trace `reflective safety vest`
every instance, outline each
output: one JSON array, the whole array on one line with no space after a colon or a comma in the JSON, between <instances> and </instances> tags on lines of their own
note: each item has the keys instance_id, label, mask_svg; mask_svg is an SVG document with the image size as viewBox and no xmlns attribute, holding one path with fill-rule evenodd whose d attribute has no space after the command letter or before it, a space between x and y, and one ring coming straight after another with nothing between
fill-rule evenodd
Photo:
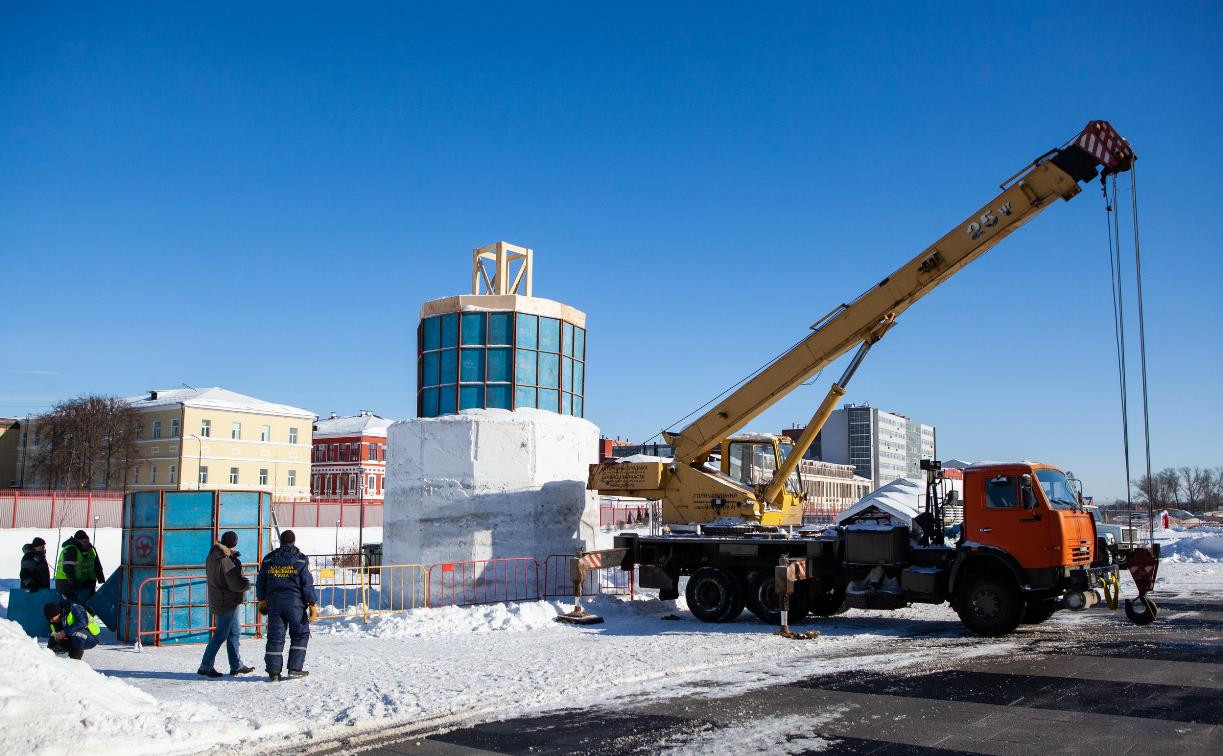
<instances>
[{"instance_id":1,"label":"reflective safety vest","mask_svg":"<svg viewBox=\"0 0 1223 756\"><path fill-rule=\"evenodd\" d=\"M95 567L97 555L96 549L92 547L84 551L74 544L68 544L62 548L59 558L55 576L56 580L73 580L77 581L90 580L96 580L96 571ZM70 578L66 570L68 564L73 565L73 574ZM75 559L71 559L71 555L75 555Z\"/></svg>"},{"instance_id":2,"label":"reflective safety vest","mask_svg":"<svg viewBox=\"0 0 1223 756\"><path fill-rule=\"evenodd\" d=\"M98 623L98 618L90 612L86 611L87 625L87 630L91 635L96 636L100 634L100 627ZM75 624L76 620L73 612L69 611L64 619L64 626L65 630ZM58 631L53 624L50 626L52 634Z\"/></svg>"}]
</instances>

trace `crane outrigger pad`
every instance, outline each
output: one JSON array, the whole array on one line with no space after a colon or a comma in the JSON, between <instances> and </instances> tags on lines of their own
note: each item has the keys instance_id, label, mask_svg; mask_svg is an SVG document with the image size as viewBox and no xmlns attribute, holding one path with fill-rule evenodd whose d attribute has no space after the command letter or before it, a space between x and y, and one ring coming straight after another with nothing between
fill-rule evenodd
<instances>
[{"instance_id":1,"label":"crane outrigger pad","mask_svg":"<svg viewBox=\"0 0 1223 756\"><path fill-rule=\"evenodd\" d=\"M585 611L579 607L575 607L575 609L567 613L556 616L554 621L566 624L583 625L589 625L600 624L605 621L603 617Z\"/></svg>"}]
</instances>

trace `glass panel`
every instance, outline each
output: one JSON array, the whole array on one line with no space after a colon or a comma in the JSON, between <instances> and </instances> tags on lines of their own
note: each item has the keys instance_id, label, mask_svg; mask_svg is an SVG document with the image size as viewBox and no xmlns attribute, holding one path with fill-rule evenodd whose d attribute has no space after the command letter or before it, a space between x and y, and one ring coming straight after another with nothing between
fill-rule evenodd
<instances>
[{"instance_id":1,"label":"glass panel","mask_svg":"<svg viewBox=\"0 0 1223 756\"><path fill-rule=\"evenodd\" d=\"M508 384L490 384L487 386L486 399L486 406L492 408L512 409L511 398L511 386Z\"/></svg>"},{"instance_id":2,"label":"glass panel","mask_svg":"<svg viewBox=\"0 0 1223 756\"><path fill-rule=\"evenodd\" d=\"M484 386L462 386L460 389L460 409L482 408L484 405Z\"/></svg>"},{"instance_id":3,"label":"glass panel","mask_svg":"<svg viewBox=\"0 0 1223 756\"><path fill-rule=\"evenodd\" d=\"M585 361L585 329L579 327L575 327L575 334L574 357L579 360Z\"/></svg>"},{"instance_id":4,"label":"glass panel","mask_svg":"<svg viewBox=\"0 0 1223 756\"><path fill-rule=\"evenodd\" d=\"M515 390L515 408L528 407L532 408L536 407L536 390L534 387L518 385Z\"/></svg>"},{"instance_id":5,"label":"glass panel","mask_svg":"<svg viewBox=\"0 0 1223 756\"><path fill-rule=\"evenodd\" d=\"M456 387L452 385L441 387L439 397L439 414L450 414L456 412Z\"/></svg>"},{"instance_id":6,"label":"glass panel","mask_svg":"<svg viewBox=\"0 0 1223 756\"><path fill-rule=\"evenodd\" d=\"M441 316L441 347L452 347L457 345L458 335L458 313L454 313Z\"/></svg>"},{"instance_id":7,"label":"glass panel","mask_svg":"<svg viewBox=\"0 0 1223 756\"><path fill-rule=\"evenodd\" d=\"M485 314L481 312L475 313L464 313L462 316L462 343L465 345L483 345L485 342Z\"/></svg>"},{"instance_id":8,"label":"glass panel","mask_svg":"<svg viewBox=\"0 0 1223 756\"><path fill-rule=\"evenodd\" d=\"M573 355L574 342L574 326L567 322L563 322L562 327L562 353L566 355Z\"/></svg>"},{"instance_id":9,"label":"glass panel","mask_svg":"<svg viewBox=\"0 0 1223 756\"><path fill-rule=\"evenodd\" d=\"M559 412L559 392L554 389L539 389L539 408L555 412Z\"/></svg>"},{"instance_id":10,"label":"glass panel","mask_svg":"<svg viewBox=\"0 0 1223 756\"><path fill-rule=\"evenodd\" d=\"M457 349L447 349L440 352L440 373L441 383L453 383L457 382Z\"/></svg>"},{"instance_id":11,"label":"glass panel","mask_svg":"<svg viewBox=\"0 0 1223 756\"><path fill-rule=\"evenodd\" d=\"M429 352L422 355L422 386L434 386L440 383L439 375L440 361L440 352Z\"/></svg>"},{"instance_id":12,"label":"glass panel","mask_svg":"<svg viewBox=\"0 0 1223 756\"><path fill-rule=\"evenodd\" d=\"M559 386L559 355L539 352L539 385L554 388Z\"/></svg>"},{"instance_id":13,"label":"glass panel","mask_svg":"<svg viewBox=\"0 0 1223 756\"><path fill-rule=\"evenodd\" d=\"M567 415L572 414L572 402L573 396L569 393L562 393L561 398L561 413Z\"/></svg>"},{"instance_id":14,"label":"glass panel","mask_svg":"<svg viewBox=\"0 0 1223 756\"><path fill-rule=\"evenodd\" d=\"M573 392L580 394L584 394L584 363L575 361L573 364Z\"/></svg>"},{"instance_id":15,"label":"glass panel","mask_svg":"<svg viewBox=\"0 0 1223 756\"><path fill-rule=\"evenodd\" d=\"M538 316L518 313L517 318L517 324L516 345L521 348L536 349L537 345Z\"/></svg>"},{"instance_id":16,"label":"glass panel","mask_svg":"<svg viewBox=\"0 0 1223 756\"><path fill-rule=\"evenodd\" d=\"M485 349L478 349L466 348L461 350L461 354L461 382L484 382L484 359Z\"/></svg>"},{"instance_id":17,"label":"glass panel","mask_svg":"<svg viewBox=\"0 0 1223 756\"><path fill-rule=\"evenodd\" d=\"M580 417L584 417L583 411L584 399L580 396L574 396L573 403L573 414Z\"/></svg>"},{"instance_id":18,"label":"glass panel","mask_svg":"<svg viewBox=\"0 0 1223 756\"><path fill-rule=\"evenodd\" d=\"M564 357L562 371L562 388L568 391L573 391L573 382L574 360L568 357Z\"/></svg>"},{"instance_id":19,"label":"glass panel","mask_svg":"<svg viewBox=\"0 0 1223 756\"><path fill-rule=\"evenodd\" d=\"M540 318L539 341L539 350L544 351L560 352L560 320L553 318L545 318Z\"/></svg>"},{"instance_id":20,"label":"glass panel","mask_svg":"<svg viewBox=\"0 0 1223 756\"><path fill-rule=\"evenodd\" d=\"M488 344L508 345L512 344L512 313L504 312L489 313L488 326Z\"/></svg>"},{"instance_id":21,"label":"glass panel","mask_svg":"<svg viewBox=\"0 0 1223 756\"><path fill-rule=\"evenodd\" d=\"M517 349L516 362L516 369L515 382L520 385L535 385L537 381L536 357L537 353L536 351L521 349ZM533 400L529 406L535 406Z\"/></svg>"},{"instance_id":22,"label":"glass panel","mask_svg":"<svg viewBox=\"0 0 1223 756\"><path fill-rule=\"evenodd\" d=\"M440 333L441 319L438 317L430 317L423 320L423 327L422 350L429 350L440 348Z\"/></svg>"},{"instance_id":23,"label":"glass panel","mask_svg":"<svg viewBox=\"0 0 1223 756\"><path fill-rule=\"evenodd\" d=\"M491 382L496 381L511 381L511 372L510 357L512 350L508 348L489 348L487 359L487 380Z\"/></svg>"}]
</instances>

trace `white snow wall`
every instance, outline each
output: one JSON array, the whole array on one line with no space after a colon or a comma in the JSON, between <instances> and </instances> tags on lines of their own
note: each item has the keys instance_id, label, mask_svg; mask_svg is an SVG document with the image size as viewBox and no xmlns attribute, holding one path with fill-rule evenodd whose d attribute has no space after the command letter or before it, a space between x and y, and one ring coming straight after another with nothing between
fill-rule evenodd
<instances>
[{"instance_id":1,"label":"white snow wall","mask_svg":"<svg viewBox=\"0 0 1223 756\"><path fill-rule=\"evenodd\" d=\"M383 564L436 564L519 557L534 558L540 565L537 590L543 590L545 560L551 554L571 554L582 542L594 549L599 522L597 493L585 490L589 465L597 461L598 427L583 419L540 410L479 409L433 418L421 418L395 423L389 427L384 517ZM536 585L531 563L519 562L492 567L481 565L434 569L429 598L435 604L452 603L459 595L467 602L519 597ZM420 585L408 597L393 576L385 574L383 584L396 608L420 604Z\"/></svg>"}]
</instances>

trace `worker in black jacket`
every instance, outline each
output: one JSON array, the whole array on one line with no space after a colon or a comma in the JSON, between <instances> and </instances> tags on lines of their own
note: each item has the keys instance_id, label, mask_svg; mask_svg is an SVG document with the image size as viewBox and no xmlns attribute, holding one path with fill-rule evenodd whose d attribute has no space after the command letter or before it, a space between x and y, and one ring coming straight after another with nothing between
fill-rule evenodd
<instances>
[{"instance_id":1,"label":"worker in black jacket","mask_svg":"<svg viewBox=\"0 0 1223 756\"><path fill-rule=\"evenodd\" d=\"M85 651L97 646L101 627L97 618L80 605L71 601L66 600L57 602L51 602L44 605L44 614L50 626L50 636L47 647L57 653L66 653L73 659L82 659Z\"/></svg>"},{"instance_id":2,"label":"worker in black jacket","mask_svg":"<svg viewBox=\"0 0 1223 756\"><path fill-rule=\"evenodd\" d=\"M267 554L263 559L256 579L256 595L260 612L266 614L268 622L265 663L270 682L281 680L283 652L286 628L290 637L287 673L289 677L305 677L308 673L303 668L310 632L308 623L317 615L315 590L307 559L295 545L295 534L291 529L280 534L280 547Z\"/></svg>"},{"instance_id":3,"label":"worker in black jacket","mask_svg":"<svg viewBox=\"0 0 1223 756\"><path fill-rule=\"evenodd\" d=\"M33 593L50 587L50 576L49 567L46 556L46 541L36 536L31 543L23 545L23 555L20 568L20 585L23 590Z\"/></svg>"}]
</instances>

